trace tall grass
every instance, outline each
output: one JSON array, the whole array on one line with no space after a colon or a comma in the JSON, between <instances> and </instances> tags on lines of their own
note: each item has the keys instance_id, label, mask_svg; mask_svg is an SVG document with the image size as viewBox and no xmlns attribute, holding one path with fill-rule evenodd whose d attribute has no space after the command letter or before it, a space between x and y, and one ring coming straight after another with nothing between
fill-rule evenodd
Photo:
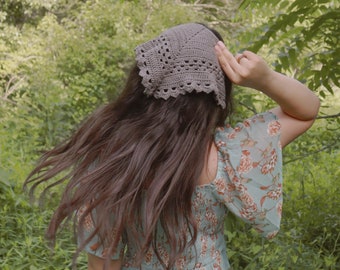
<instances>
[{"instance_id":1,"label":"tall grass","mask_svg":"<svg viewBox=\"0 0 340 270\"><path fill-rule=\"evenodd\" d=\"M228 255L234 269L323 269L340 269L340 234L339 229L340 213L339 202L340 160L339 151L322 152L288 164L284 168L284 201L282 225L281 230L277 237L270 241L262 239L246 225L231 216L227 216L225 233L228 245ZM43 208L29 202L28 195L23 192L22 187L23 180L29 171L30 166L24 164L22 156L16 155L11 159L3 159L6 154L2 152L2 169L0 169L0 269L9 270L27 269L31 270L70 269L72 257L75 250L75 245L71 224L60 234L54 249L50 249L48 244L44 238L44 233L53 210L58 202L58 193L50 193ZM86 255L81 254L78 265L79 269L86 269Z\"/></svg>"}]
</instances>

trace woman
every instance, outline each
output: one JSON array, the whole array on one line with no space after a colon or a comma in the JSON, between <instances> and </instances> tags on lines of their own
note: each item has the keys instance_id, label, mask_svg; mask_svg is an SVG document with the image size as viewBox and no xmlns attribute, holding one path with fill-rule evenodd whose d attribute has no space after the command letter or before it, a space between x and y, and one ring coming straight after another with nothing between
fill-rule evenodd
<instances>
[{"instance_id":1,"label":"woman","mask_svg":"<svg viewBox=\"0 0 340 270\"><path fill-rule=\"evenodd\" d=\"M279 229L282 203L282 182L281 149L311 126L319 108L319 100L310 90L297 81L271 70L261 58L248 50L234 57L227 49L218 33L201 24L189 23L170 28L156 38L136 47L136 63L119 98L99 109L65 142L43 155L39 163L29 176L26 183L34 182L33 187L54 177L61 172L67 172L53 186L67 179L68 182L59 206L53 216L47 232L48 237L54 240L57 230L66 219L75 216L76 229L79 245L78 251L85 250L88 254L88 269L229 269L223 232L223 224L226 213L230 211L250 224L267 238L273 237ZM259 90L277 102L278 108L256 115L233 128L223 123L231 111L231 82Z\"/></svg>"}]
</instances>

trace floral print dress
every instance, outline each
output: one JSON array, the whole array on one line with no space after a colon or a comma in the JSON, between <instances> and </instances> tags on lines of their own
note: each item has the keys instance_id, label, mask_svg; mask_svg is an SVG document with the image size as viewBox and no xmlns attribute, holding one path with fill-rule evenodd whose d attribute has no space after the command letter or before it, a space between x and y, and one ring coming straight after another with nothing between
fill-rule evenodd
<instances>
[{"instance_id":1,"label":"floral print dress","mask_svg":"<svg viewBox=\"0 0 340 270\"><path fill-rule=\"evenodd\" d=\"M198 226L198 236L194 246L187 248L186 252L176 261L175 269L191 269L200 270L221 269L225 270L230 268L228 260L224 235L224 220L227 213L229 211L251 225L264 237L271 238L277 234L280 226L282 203L282 156L280 142L280 125L275 115L269 112L256 115L233 128L229 126L216 129L215 140L218 150L218 168L216 177L211 183L197 186L192 197L193 210ZM124 261L122 269L126 270L141 269L164 269L152 250L148 252L140 268L133 265L136 252L132 244L120 241L117 253L113 255L111 259L118 259L124 252ZM158 245L158 251L164 262L168 261L170 251L167 245L161 227L158 231L159 240ZM98 244L98 240L95 236L85 248L86 252L101 257L105 255L105 250ZM91 231L91 222L89 222L86 230Z\"/></svg>"}]
</instances>

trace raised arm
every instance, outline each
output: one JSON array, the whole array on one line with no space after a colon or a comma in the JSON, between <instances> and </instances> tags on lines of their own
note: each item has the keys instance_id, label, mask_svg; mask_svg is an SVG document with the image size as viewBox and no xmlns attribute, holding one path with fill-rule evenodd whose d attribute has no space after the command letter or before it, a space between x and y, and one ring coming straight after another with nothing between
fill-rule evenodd
<instances>
[{"instance_id":1,"label":"raised arm","mask_svg":"<svg viewBox=\"0 0 340 270\"><path fill-rule=\"evenodd\" d=\"M218 42L216 46L216 53L219 59L221 66L226 74L233 83L258 90L262 92L274 100L280 106L270 110L278 116L281 127L281 142L282 148L304 132L311 127L318 112L320 104L319 100L315 94L304 85L298 81L270 69L263 59L257 55L249 51L244 52L235 56L231 54L222 42Z\"/></svg>"}]
</instances>

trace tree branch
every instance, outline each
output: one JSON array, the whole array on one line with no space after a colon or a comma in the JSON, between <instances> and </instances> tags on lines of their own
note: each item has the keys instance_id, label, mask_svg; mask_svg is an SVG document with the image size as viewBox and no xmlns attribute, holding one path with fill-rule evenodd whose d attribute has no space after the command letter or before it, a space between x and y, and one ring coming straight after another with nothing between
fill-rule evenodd
<instances>
[{"instance_id":1,"label":"tree branch","mask_svg":"<svg viewBox=\"0 0 340 270\"><path fill-rule=\"evenodd\" d=\"M4 97L1 97L0 95L0 100L2 100L2 101L10 103L14 105L16 104L16 102Z\"/></svg>"},{"instance_id":2,"label":"tree branch","mask_svg":"<svg viewBox=\"0 0 340 270\"><path fill-rule=\"evenodd\" d=\"M340 113L336 113L338 114L329 115L321 116L316 117L316 119L322 119L335 118L340 117Z\"/></svg>"},{"instance_id":3,"label":"tree branch","mask_svg":"<svg viewBox=\"0 0 340 270\"><path fill-rule=\"evenodd\" d=\"M258 113L255 108L253 108L240 101L238 103L242 106L243 106L247 109L254 113L254 114L258 114Z\"/></svg>"},{"instance_id":4,"label":"tree branch","mask_svg":"<svg viewBox=\"0 0 340 270\"><path fill-rule=\"evenodd\" d=\"M319 153L328 149L331 149L334 145L338 144L338 141L334 141L332 144L325 146L316 151L307 153L303 155L297 156L297 157L284 162L284 165L288 164L306 157Z\"/></svg>"},{"instance_id":5,"label":"tree branch","mask_svg":"<svg viewBox=\"0 0 340 270\"><path fill-rule=\"evenodd\" d=\"M149 12L148 12L144 22L142 26L143 31L145 32L146 30L146 28L151 18L151 16L154 11L152 4L152 0L147 0L146 2L147 8Z\"/></svg>"},{"instance_id":6,"label":"tree branch","mask_svg":"<svg viewBox=\"0 0 340 270\"><path fill-rule=\"evenodd\" d=\"M16 76L12 76L9 80L7 84L6 85L5 92L3 98L6 99L19 88L19 86L25 78L25 76L24 76L20 78ZM12 82L15 80L18 79L15 83Z\"/></svg>"}]
</instances>

